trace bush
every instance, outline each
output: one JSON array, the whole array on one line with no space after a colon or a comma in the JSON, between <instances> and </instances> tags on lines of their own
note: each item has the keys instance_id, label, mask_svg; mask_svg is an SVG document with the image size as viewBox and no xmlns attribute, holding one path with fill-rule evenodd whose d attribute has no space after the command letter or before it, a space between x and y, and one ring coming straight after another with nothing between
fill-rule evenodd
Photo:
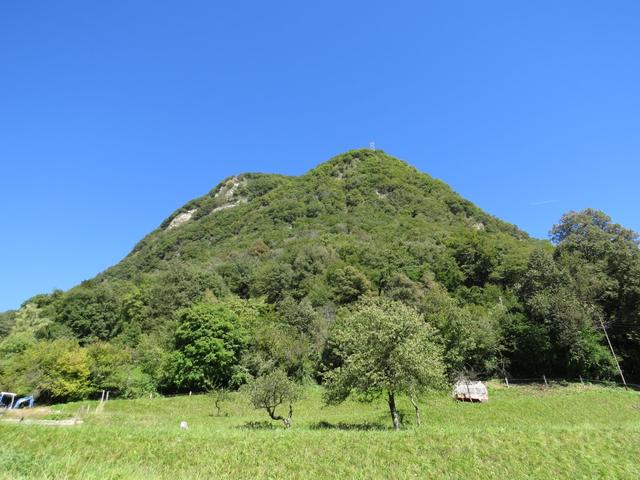
<instances>
[{"instance_id":1,"label":"bush","mask_svg":"<svg viewBox=\"0 0 640 480\"><path fill-rule=\"evenodd\" d=\"M190 308L180 310L177 314L178 326L175 333L175 350L171 355L169 368L172 368L172 383L179 391L194 390L202 391L215 386L229 386L247 341L247 334L240 324L237 315L224 305L198 304Z\"/></svg>"}]
</instances>

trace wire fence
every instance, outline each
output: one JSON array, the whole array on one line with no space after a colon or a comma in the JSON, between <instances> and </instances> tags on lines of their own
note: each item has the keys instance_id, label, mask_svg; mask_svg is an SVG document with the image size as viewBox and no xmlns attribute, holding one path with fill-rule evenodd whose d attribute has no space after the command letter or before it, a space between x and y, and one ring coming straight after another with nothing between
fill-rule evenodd
<instances>
[{"instance_id":1,"label":"wire fence","mask_svg":"<svg viewBox=\"0 0 640 480\"><path fill-rule=\"evenodd\" d=\"M501 381L508 387L525 386L538 386L542 387L561 386L567 386L571 384L581 384L585 386L592 385L599 385L609 387L615 387L624 388L640 392L640 384L630 383L625 384L620 381L610 380L593 379L584 377L570 378L547 377L546 374L538 377L520 378L502 377ZM196 396L213 395L213 391L206 391L171 393L160 393L154 392L147 395L149 399L158 398L167 398L189 396ZM89 400L100 400L100 403L105 403L110 399L115 399L122 398L117 391L111 391L104 390L100 393L97 393L90 397Z\"/></svg>"},{"instance_id":2,"label":"wire fence","mask_svg":"<svg viewBox=\"0 0 640 480\"><path fill-rule=\"evenodd\" d=\"M628 383L625 384L619 381L609 380L592 379L583 377L573 378L554 378L543 375L539 377L521 378L514 378L504 377L502 381L504 382L507 387L522 385L537 385L541 386L564 385L580 383L580 384L585 385L592 384L610 387L617 387L631 389L636 391L640 391L640 384Z\"/></svg>"}]
</instances>

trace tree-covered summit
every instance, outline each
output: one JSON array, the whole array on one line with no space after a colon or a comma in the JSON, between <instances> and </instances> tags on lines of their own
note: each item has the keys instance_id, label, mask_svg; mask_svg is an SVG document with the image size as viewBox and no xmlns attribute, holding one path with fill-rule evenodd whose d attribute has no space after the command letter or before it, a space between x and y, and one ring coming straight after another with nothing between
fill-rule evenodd
<instances>
[{"instance_id":1,"label":"tree-covered summit","mask_svg":"<svg viewBox=\"0 0 640 480\"><path fill-rule=\"evenodd\" d=\"M272 250L291 242L314 238L316 242L331 243L347 238L357 242L382 239L383 243L408 241L416 236L431 238L438 243L456 229L476 230L491 235L509 235L515 239L528 240L528 236L514 226L496 219L461 197L445 184L382 152L365 149L351 151L337 156L298 178L269 174L242 174L225 179L206 195L191 201L173 213L153 232L140 242L126 259L106 274L124 278L134 272L146 272L167 268L170 263L215 263L222 254L248 252L256 242L263 242Z\"/></svg>"},{"instance_id":2,"label":"tree-covered summit","mask_svg":"<svg viewBox=\"0 0 640 480\"><path fill-rule=\"evenodd\" d=\"M410 310L427 325L441 356L446 376L538 375L613 378L616 370L601 327L608 326L623 368L631 379L640 378L638 355L640 311L640 256L636 235L597 211L569 212L552 231L552 242L530 238L525 232L484 212L442 182L381 151L363 150L346 151L299 177L252 173L230 176L205 195L180 207L135 246L119 264L65 292L57 291L27 300L19 311L0 315L0 387L55 399L81 398L105 387L131 397L149 391L172 392L220 387L234 387L271 372L281 372L293 381L324 381L342 360L338 328L375 298L395 304L388 311Z\"/></svg>"}]
</instances>

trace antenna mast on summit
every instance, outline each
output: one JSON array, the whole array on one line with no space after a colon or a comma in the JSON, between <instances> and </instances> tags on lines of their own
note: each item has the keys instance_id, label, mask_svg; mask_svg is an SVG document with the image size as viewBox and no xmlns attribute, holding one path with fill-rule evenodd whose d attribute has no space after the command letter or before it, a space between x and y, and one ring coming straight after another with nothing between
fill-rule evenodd
<instances>
[{"instance_id":1,"label":"antenna mast on summit","mask_svg":"<svg viewBox=\"0 0 640 480\"><path fill-rule=\"evenodd\" d=\"M369 144L369 148L374 151L376 151L375 142L370 142Z\"/></svg>"}]
</instances>

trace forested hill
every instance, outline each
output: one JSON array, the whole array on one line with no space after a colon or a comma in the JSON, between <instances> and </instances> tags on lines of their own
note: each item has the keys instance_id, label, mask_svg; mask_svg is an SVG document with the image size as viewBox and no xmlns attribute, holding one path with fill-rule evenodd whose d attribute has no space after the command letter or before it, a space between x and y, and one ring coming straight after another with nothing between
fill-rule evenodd
<instances>
[{"instance_id":1,"label":"forested hill","mask_svg":"<svg viewBox=\"0 0 640 480\"><path fill-rule=\"evenodd\" d=\"M335 318L346 315L364 298L384 297L410 306L435 328L448 375L537 375L611 377L616 371L599 326L601 318L609 327L629 377L640 377L640 361L636 354L640 341L640 258L636 234L614 223L605 214L592 210L565 215L553 230L554 243L533 239L516 227L484 212L443 183L380 151L356 150L337 156L300 177L265 174L242 174L228 178L204 196L186 203L139 243L123 261L69 291L40 295L26 301L19 311L0 314L0 389L36 392L50 399L82 398L104 387L129 397L153 391L170 392L205 389L214 384L234 386L269 369L283 369L291 378L322 380L324 372L336 366L330 339Z\"/></svg>"},{"instance_id":2,"label":"forested hill","mask_svg":"<svg viewBox=\"0 0 640 480\"><path fill-rule=\"evenodd\" d=\"M254 257L260 263L312 245L329 249L335 258L362 267L375 284L379 268L376 264L385 253L402 258L403 269L413 262L412 270L438 272L443 276L447 261L443 256L447 241L464 231L472 235L492 238L501 243L504 253L536 244L524 232L487 214L452 191L447 185L380 151L356 150L336 157L300 177L260 174L243 174L226 179L207 195L189 202L166 219L159 228L140 242L123 262L106 272L105 277L128 278L138 273L164 270L173 265L193 264L201 268L215 269L233 257ZM255 249L262 250L265 255L255 255Z\"/></svg>"}]
</instances>

